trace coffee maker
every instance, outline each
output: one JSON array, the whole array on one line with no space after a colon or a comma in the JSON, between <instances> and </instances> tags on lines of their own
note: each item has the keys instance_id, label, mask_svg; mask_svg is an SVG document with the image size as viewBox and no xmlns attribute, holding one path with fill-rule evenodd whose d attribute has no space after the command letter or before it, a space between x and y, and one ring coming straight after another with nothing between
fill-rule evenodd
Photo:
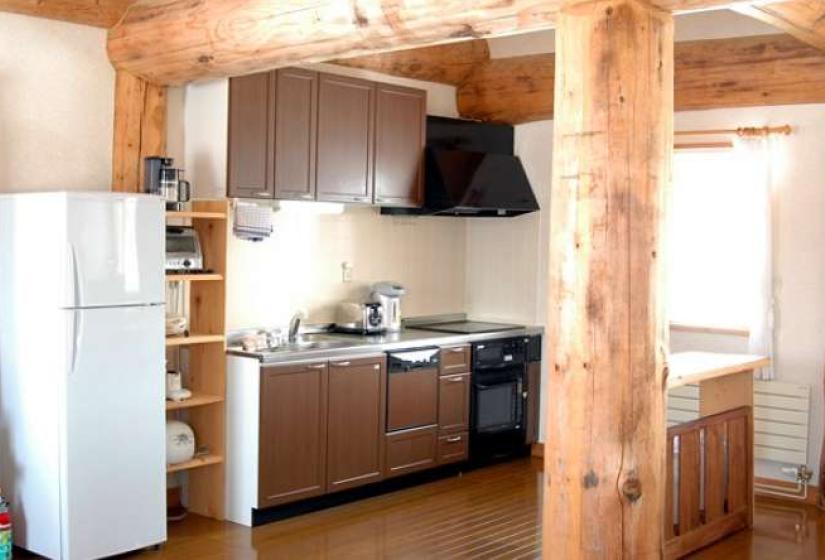
<instances>
[{"instance_id":1,"label":"coffee maker","mask_svg":"<svg viewBox=\"0 0 825 560\"><path fill-rule=\"evenodd\" d=\"M191 188L189 182L183 179L183 170L172 167L174 162L172 158L157 156L151 156L144 159L144 185L143 189L145 193L161 196L165 198L167 210L181 210L184 203L189 201L191 196Z\"/></svg>"}]
</instances>

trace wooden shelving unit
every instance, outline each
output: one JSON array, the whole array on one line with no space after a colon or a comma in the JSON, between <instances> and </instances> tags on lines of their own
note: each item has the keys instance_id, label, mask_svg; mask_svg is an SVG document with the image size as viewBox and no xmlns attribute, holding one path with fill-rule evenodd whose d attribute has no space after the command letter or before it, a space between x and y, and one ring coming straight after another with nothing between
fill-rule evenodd
<instances>
[{"instance_id":1,"label":"wooden shelving unit","mask_svg":"<svg viewBox=\"0 0 825 560\"><path fill-rule=\"evenodd\" d=\"M225 339L224 335L192 334L188 336L170 336L166 337L166 347L179 346L187 346L220 342L223 342Z\"/></svg>"},{"instance_id":2,"label":"wooden shelving unit","mask_svg":"<svg viewBox=\"0 0 825 560\"><path fill-rule=\"evenodd\" d=\"M189 336L173 336L166 339L167 350L188 353L188 367L184 385L194 393L191 398L181 402L166 401L167 414L172 418L179 417L194 429L197 448L207 447L207 453L184 463L167 466L167 474L185 472L188 486L188 509L192 512L217 519L224 519L225 391L225 293L227 231L229 204L224 200L192 201L192 210L166 213L167 223L189 222L198 233L204 257L204 264L211 272L207 274L166 274L166 282L186 282L189 296Z\"/></svg>"},{"instance_id":3,"label":"wooden shelving unit","mask_svg":"<svg viewBox=\"0 0 825 560\"><path fill-rule=\"evenodd\" d=\"M166 411L180 410L224 402L224 397L216 395L199 394L193 393L192 397L183 401L166 401Z\"/></svg>"},{"instance_id":4,"label":"wooden shelving unit","mask_svg":"<svg viewBox=\"0 0 825 560\"><path fill-rule=\"evenodd\" d=\"M216 455L203 455L205 456L196 457L189 461L182 463L167 466L167 474L209 466L219 465L223 465L223 457Z\"/></svg>"}]
</instances>

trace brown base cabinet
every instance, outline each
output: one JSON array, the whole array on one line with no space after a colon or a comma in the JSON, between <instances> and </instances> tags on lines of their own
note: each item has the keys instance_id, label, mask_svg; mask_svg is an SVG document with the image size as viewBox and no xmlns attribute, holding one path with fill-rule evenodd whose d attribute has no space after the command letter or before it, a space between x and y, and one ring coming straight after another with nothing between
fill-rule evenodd
<instances>
[{"instance_id":1,"label":"brown base cabinet","mask_svg":"<svg viewBox=\"0 0 825 560\"><path fill-rule=\"evenodd\" d=\"M261 373L259 451L259 507L267 507L320 495L326 492L327 411L328 399L328 367L326 362L297 366L263 367Z\"/></svg>"},{"instance_id":2,"label":"brown base cabinet","mask_svg":"<svg viewBox=\"0 0 825 560\"><path fill-rule=\"evenodd\" d=\"M379 481L383 478L386 387L386 360L382 357L329 363L328 437L327 448L327 491L332 492Z\"/></svg>"},{"instance_id":3,"label":"brown base cabinet","mask_svg":"<svg viewBox=\"0 0 825 560\"><path fill-rule=\"evenodd\" d=\"M469 436L467 431L443 435L439 436L438 440L437 461L439 465L442 465L462 461L468 459L468 452Z\"/></svg>"},{"instance_id":4,"label":"brown base cabinet","mask_svg":"<svg viewBox=\"0 0 825 560\"><path fill-rule=\"evenodd\" d=\"M540 396L541 388L540 384L541 374L541 362L529 362L527 370L526 390L528 394L526 402L526 439L525 443L529 445L538 441L540 406Z\"/></svg>"},{"instance_id":5,"label":"brown base cabinet","mask_svg":"<svg viewBox=\"0 0 825 560\"><path fill-rule=\"evenodd\" d=\"M412 473L437 466L437 426L417 428L386 434L386 473L387 478Z\"/></svg>"}]
</instances>

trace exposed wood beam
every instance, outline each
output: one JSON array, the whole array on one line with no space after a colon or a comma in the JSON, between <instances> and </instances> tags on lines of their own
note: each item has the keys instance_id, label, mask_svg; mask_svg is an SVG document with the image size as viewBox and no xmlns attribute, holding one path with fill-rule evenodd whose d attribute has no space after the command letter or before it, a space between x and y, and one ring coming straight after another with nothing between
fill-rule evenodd
<instances>
[{"instance_id":1,"label":"exposed wood beam","mask_svg":"<svg viewBox=\"0 0 825 560\"><path fill-rule=\"evenodd\" d=\"M784 34L774 35L676 43L675 51L675 110L685 110L825 102L825 53ZM553 118L555 57L551 53L492 60L477 67L465 83L458 88L457 101L460 114L467 118L515 124Z\"/></svg>"},{"instance_id":2,"label":"exposed wood beam","mask_svg":"<svg viewBox=\"0 0 825 560\"><path fill-rule=\"evenodd\" d=\"M166 144L166 88L148 83L141 79L124 72L117 72L115 87L115 103L112 178L112 190L122 192L141 192L143 183L143 157L155 155L164 155Z\"/></svg>"},{"instance_id":3,"label":"exposed wood beam","mask_svg":"<svg viewBox=\"0 0 825 560\"><path fill-rule=\"evenodd\" d=\"M825 3L820 0L793 0L767 5L746 5L737 7L736 11L748 15L788 33L802 41L825 51Z\"/></svg>"},{"instance_id":4,"label":"exposed wood beam","mask_svg":"<svg viewBox=\"0 0 825 560\"><path fill-rule=\"evenodd\" d=\"M560 13L556 38L557 51L556 86L558 109L554 128L548 312L550 389L555 406L549 407L546 422L543 557L573 559L618 558L661 559L664 527L662 520L665 498L665 329L662 282L663 216L670 175L673 134L673 17L641 0L598 0L568 6Z\"/></svg>"},{"instance_id":5,"label":"exposed wood beam","mask_svg":"<svg viewBox=\"0 0 825 560\"><path fill-rule=\"evenodd\" d=\"M86 25L108 28L116 24L123 15L128 7L135 0L0 0L0 11L4 11Z\"/></svg>"},{"instance_id":6,"label":"exposed wood beam","mask_svg":"<svg viewBox=\"0 0 825 560\"><path fill-rule=\"evenodd\" d=\"M115 67L155 83L171 85L202 78L240 75L293 64L316 62L489 36L528 31L552 27L558 9L567 0L354 0L346 2L339 0L198 0L137 0L127 11L122 20L110 30L108 45L109 56ZM734 0L654 0L663 9L685 11L726 7L737 4Z\"/></svg>"},{"instance_id":7,"label":"exposed wood beam","mask_svg":"<svg viewBox=\"0 0 825 560\"><path fill-rule=\"evenodd\" d=\"M466 81L476 66L490 61L490 54L487 40L476 39L441 45L396 51L390 53L370 55L346 59L330 61L338 65L374 71L386 74L457 86Z\"/></svg>"}]
</instances>

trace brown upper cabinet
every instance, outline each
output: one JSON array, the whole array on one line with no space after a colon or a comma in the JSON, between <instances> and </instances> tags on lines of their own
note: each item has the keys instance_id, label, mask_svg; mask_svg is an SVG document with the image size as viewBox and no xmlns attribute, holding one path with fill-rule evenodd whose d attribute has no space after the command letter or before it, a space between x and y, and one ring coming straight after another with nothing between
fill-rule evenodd
<instances>
[{"instance_id":1,"label":"brown upper cabinet","mask_svg":"<svg viewBox=\"0 0 825 560\"><path fill-rule=\"evenodd\" d=\"M418 90L294 68L288 68L266 73L230 79L228 196L243 197L312 200L400 206L420 206L423 202L423 155L426 127L426 92Z\"/></svg>"},{"instance_id":2,"label":"brown upper cabinet","mask_svg":"<svg viewBox=\"0 0 825 560\"><path fill-rule=\"evenodd\" d=\"M270 73L270 97L271 109L270 114L275 116L269 120L270 130L270 138L274 138L274 149L270 149L271 167L271 179L275 198L283 199L314 200L315 194L317 111L319 73L295 68L287 68Z\"/></svg>"},{"instance_id":3,"label":"brown upper cabinet","mask_svg":"<svg viewBox=\"0 0 825 560\"><path fill-rule=\"evenodd\" d=\"M376 84L376 114L374 200L375 204L389 204L407 206L420 206L423 201L423 160L426 131L426 120L422 116L426 116L426 93L420 90L383 84Z\"/></svg>"},{"instance_id":4,"label":"brown upper cabinet","mask_svg":"<svg viewBox=\"0 0 825 560\"><path fill-rule=\"evenodd\" d=\"M227 191L229 196L251 198L272 198L274 194L268 178L269 93L270 83L268 74L256 74L230 79L229 86L228 163Z\"/></svg>"},{"instance_id":5,"label":"brown upper cabinet","mask_svg":"<svg viewBox=\"0 0 825 560\"><path fill-rule=\"evenodd\" d=\"M318 110L317 199L322 201L372 203L373 183L375 89L373 82L322 73L320 80Z\"/></svg>"}]
</instances>

